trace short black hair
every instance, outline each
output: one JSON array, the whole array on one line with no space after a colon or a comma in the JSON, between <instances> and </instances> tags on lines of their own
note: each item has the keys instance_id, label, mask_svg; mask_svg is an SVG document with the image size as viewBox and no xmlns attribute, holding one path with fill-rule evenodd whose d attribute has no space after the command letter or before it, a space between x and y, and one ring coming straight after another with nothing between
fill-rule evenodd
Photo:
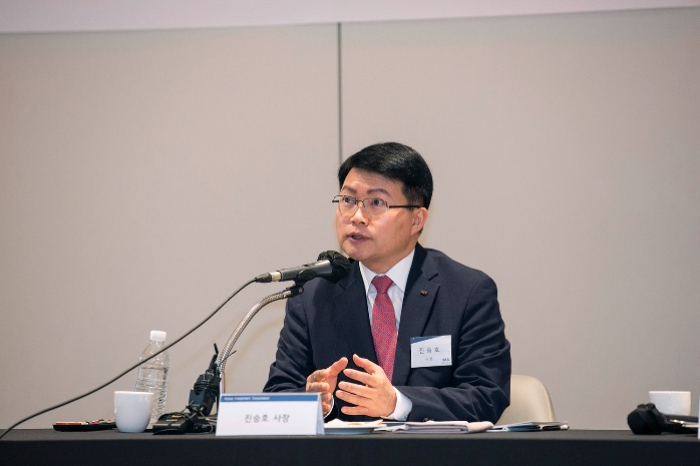
<instances>
[{"instance_id":1,"label":"short black hair","mask_svg":"<svg viewBox=\"0 0 700 466\"><path fill-rule=\"evenodd\" d=\"M388 142L371 145L354 154L342 163L338 171L339 186L341 190L348 173L354 168L380 175L388 179L402 183L402 192L409 203L421 205L428 209L432 198L433 184L432 176L429 167L421 155L411 147L395 142Z\"/></svg>"}]
</instances>

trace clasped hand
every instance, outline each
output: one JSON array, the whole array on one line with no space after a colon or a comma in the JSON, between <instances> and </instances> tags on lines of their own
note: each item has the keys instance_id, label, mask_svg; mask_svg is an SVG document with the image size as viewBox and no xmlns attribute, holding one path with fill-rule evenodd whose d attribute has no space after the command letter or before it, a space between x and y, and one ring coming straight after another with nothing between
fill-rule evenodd
<instances>
[{"instance_id":1,"label":"clasped hand","mask_svg":"<svg viewBox=\"0 0 700 466\"><path fill-rule=\"evenodd\" d=\"M346 406L341 409L343 413L349 415L361 415L373 417L386 417L395 411L396 403L396 394L394 388L381 367L367 359L353 355L353 361L362 371L347 368L348 360L345 356L327 368L315 371L307 378L306 391L321 393L322 408L324 416L332 409L332 397L334 390L337 397L354 406ZM349 378L359 383L342 382L338 383L337 378L341 371Z\"/></svg>"}]
</instances>

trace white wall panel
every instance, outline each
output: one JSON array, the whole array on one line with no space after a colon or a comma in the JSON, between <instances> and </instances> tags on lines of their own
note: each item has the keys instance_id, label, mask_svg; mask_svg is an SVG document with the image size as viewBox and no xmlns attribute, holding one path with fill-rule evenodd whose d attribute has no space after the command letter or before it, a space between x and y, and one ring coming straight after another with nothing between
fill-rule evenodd
<instances>
[{"instance_id":1,"label":"white wall panel","mask_svg":"<svg viewBox=\"0 0 700 466\"><path fill-rule=\"evenodd\" d=\"M336 26L315 26L151 33L91 33L0 36L0 310L0 361L3 377L0 399L0 426L5 427L27 415L91 389L136 362L151 329L167 330L170 342L200 321L245 281L264 271L314 261L320 251L335 248L330 199L337 190L334 177L338 161ZM253 285L199 331L173 349L169 409L182 410L195 378L207 368L215 341L221 348L242 316L258 299L283 287L278 285ZM240 341L239 350L228 362L229 390L261 391L282 325L283 306L275 304L263 310ZM112 418L112 391L134 387L134 372L83 401L28 422L24 427L49 427L53 421ZM328 216L308 214L327 211Z\"/></svg>"},{"instance_id":2,"label":"white wall panel","mask_svg":"<svg viewBox=\"0 0 700 466\"><path fill-rule=\"evenodd\" d=\"M696 356L700 351L700 287L700 209L700 13L699 9L658 11L342 25L344 153L349 153L370 142L398 139L422 152L435 172L436 190L424 242L492 275L499 285L502 308L513 347L514 371L538 376L550 387L558 416L578 428L626 428L626 414L647 398L647 390L691 390L700 393Z\"/></svg>"}]
</instances>

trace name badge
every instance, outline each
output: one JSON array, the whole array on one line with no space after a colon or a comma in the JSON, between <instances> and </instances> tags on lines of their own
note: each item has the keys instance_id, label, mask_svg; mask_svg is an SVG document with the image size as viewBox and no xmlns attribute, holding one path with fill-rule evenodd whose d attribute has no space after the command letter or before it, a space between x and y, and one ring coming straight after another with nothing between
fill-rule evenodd
<instances>
[{"instance_id":1,"label":"name badge","mask_svg":"<svg viewBox=\"0 0 700 466\"><path fill-rule=\"evenodd\" d=\"M451 348L451 335L446 335L442 336L418 337L411 338L411 368L431 367L440 366L448 366L452 365Z\"/></svg>"},{"instance_id":2,"label":"name badge","mask_svg":"<svg viewBox=\"0 0 700 466\"><path fill-rule=\"evenodd\" d=\"M320 394L314 393L266 393L264 394L222 394L219 400L216 432L216 436L282 435L321 435L325 434L323 419Z\"/></svg>"}]
</instances>

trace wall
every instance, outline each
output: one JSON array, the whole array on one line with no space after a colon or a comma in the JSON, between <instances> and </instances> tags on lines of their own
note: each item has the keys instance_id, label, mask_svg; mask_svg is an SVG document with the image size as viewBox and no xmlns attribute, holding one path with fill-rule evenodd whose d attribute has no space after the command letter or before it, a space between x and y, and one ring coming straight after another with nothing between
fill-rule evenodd
<instances>
[{"instance_id":1,"label":"wall","mask_svg":"<svg viewBox=\"0 0 700 466\"><path fill-rule=\"evenodd\" d=\"M2 314L0 349L3 378L0 424L3 428L31 413L89 390L132 365L146 344L150 329L167 330L170 342L202 320L242 284L262 272L315 260L320 251L335 248L331 199L337 190L334 174L338 164L336 25L196 31L14 35L0 37L0 216L0 307ZM201 329L174 348L169 408L183 409L195 379L208 365L215 341L221 349L243 315L258 299L283 287L276 285L252 285ZM240 341L239 352L228 361L229 389L259 392L274 354L284 308L280 302L263 310ZM133 388L134 371L94 396L25 424L29 427L46 427L56 420L112 418L112 391Z\"/></svg>"},{"instance_id":2,"label":"wall","mask_svg":"<svg viewBox=\"0 0 700 466\"><path fill-rule=\"evenodd\" d=\"M0 427L97 386L133 363L153 327L168 330L171 341L199 322L246 280L261 272L313 260L320 251L336 248L329 200L337 188L333 180L341 143L343 157L376 140L400 140L423 152L436 178L435 201L422 243L486 271L496 279L517 373L538 375L551 390L558 416L579 428L625 428L625 415L653 389L700 389L693 356L698 353L699 253L700 98L700 9L675 10L373 23L331 25L154 32L0 35L0 313L0 356L5 382L0 390ZM174 348L169 409L182 409L194 380L206 367L215 341L221 347L245 312L261 297L283 287L253 284L196 333ZM284 308L276 303L257 315L227 366L229 390L259 391L273 356ZM131 387L133 372L95 395L26 423L23 427L48 427L54 420L111 418L111 391Z\"/></svg>"},{"instance_id":3,"label":"wall","mask_svg":"<svg viewBox=\"0 0 700 466\"><path fill-rule=\"evenodd\" d=\"M486 0L434 0L427 2L420 0L356 0L349 2L342 0L297 0L292 4L286 0L177 0L123 0L116 2L109 0L63 0L59 2L40 0L0 0L0 32L55 32L177 29L320 24L358 22L507 16L540 14L635 10L700 6L700 0L565 0L554 2L543 0L494 1Z\"/></svg>"},{"instance_id":4,"label":"wall","mask_svg":"<svg viewBox=\"0 0 700 466\"><path fill-rule=\"evenodd\" d=\"M513 347L514 372L539 376L551 390L558 417L584 428L626 428L626 414L647 398L647 390L693 390L695 414L700 388L696 357L700 348L700 288L700 130L700 9L681 11L636 12L384 24L354 24L343 27L343 135L347 154L363 141L394 139L407 142L428 157L436 179L436 191L424 242L491 274L499 285L501 305Z\"/></svg>"}]
</instances>

